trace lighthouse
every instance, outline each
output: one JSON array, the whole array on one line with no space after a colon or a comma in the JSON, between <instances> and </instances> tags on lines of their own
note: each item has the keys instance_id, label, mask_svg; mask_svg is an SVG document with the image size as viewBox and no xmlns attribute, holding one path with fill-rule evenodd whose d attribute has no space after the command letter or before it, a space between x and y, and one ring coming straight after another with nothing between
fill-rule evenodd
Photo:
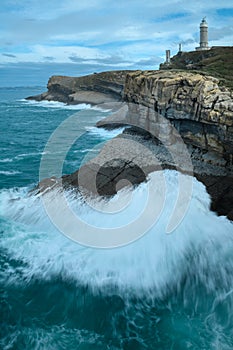
<instances>
[{"instance_id":1,"label":"lighthouse","mask_svg":"<svg viewBox=\"0 0 233 350\"><path fill-rule=\"evenodd\" d=\"M208 25L206 21L205 16L200 24L200 46L195 49L198 51L207 50L211 49L208 46Z\"/></svg>"}]
</instances>

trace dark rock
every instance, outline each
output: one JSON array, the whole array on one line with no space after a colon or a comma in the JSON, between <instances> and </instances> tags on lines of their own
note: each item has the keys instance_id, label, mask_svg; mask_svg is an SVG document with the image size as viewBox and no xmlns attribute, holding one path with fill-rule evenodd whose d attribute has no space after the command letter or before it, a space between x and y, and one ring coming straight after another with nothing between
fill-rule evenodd
<instances>
[{"instance_id":1,"label":"dark rock","mask_svg":"<svg viewBox=\"0 0 233 350\"><path fill-rule=\"evenodd\" d=\"M50 78L48 85L48 92L31 98L39 100L56 100L67 103L79 103L83 102L108 106L117 102L119 109L108 118L97 123L97 127L114 128L124 125L129 126L121 138L140 142L154 144L151 148L152 153L160 160L161 167L152 158L150 152L143 151L137 146L133 149L132 143L125 145L117 139L109 141L97 157L72 174L62 177L62 182L65 187L75 187L82 186L89 193L108 196L116 193L118 189L130 183L134 186L145 180L148 174L152 171L163 168L176 169L189 174L191 170L183 164L175 164L165 146L171 147L178 152L183 150L176 146L177 134L182 137L188 148L193 165L194 175L205 184L212 199L212 209L232 219L233 215L233 189L232 185L233 163L233 95L231 91L220 85L218 79L197 73L170 71L119 71L100 73L78 78L63 77L57 76ZM43 180L40 185L42 192L59 184L59 179ZM123 100L128 101L128 106L119 102Z\"/></svg>"},{"instance_id":2,"label":"dark rock","mask_svg":"<svg viewBox=\"0 0 233 350\"><path fill-rule=\"evenodd\" d=\"M81 169L81 176L79 171L78 171L68 176L63 177L62 180L63 186L68 187L75 187L82 186L88 193L96 195L105 196L111 196L117 193L117 191L124 187L126 185L130 184L134 186L146 180L146 175L140 167L132 162L114 159L108 162L103 166L100 167L98 164L84 165ZM80 175L83 180L80 184L79 177Z\"/></svg>"},{"instance_id":3,"label":"dark rock","mask_svg":"<svg viewBox=\"0 0 233 350\"><path fill-rule=\"evenodd\" d=\"M110 72L106 72L98 73L86 76L78 77L56 76L52 76L49 80L47 85L48 91L40 95L28 97L28 99L33 99L38 101L45 100L49 101L53 100L70 104L87 103L96 105L102 103L122 100L122 98L126 74L130 71L112 71Z\"/></svg>"},{"instance_id":4,"label":"dark rock","mask_svg":"<svg viewBox=\"0 0 233 350\"><path fill-rule=\"evenodd\" d=\"M223 176L201 175L197 175L197 179L203 183L206 187L207 191L210 195L212 200L211 206L211 210L212 210L218 213L218 215L222 215L226 216L231 220L233 220L233 175L229 176Z\"/></svg>"}]
</instances>

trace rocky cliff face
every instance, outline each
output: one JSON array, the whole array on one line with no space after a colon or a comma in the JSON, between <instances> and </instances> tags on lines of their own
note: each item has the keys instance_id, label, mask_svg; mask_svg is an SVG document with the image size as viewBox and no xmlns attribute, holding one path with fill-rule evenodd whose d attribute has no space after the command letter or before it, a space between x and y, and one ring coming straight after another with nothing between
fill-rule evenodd
<instances>
[{"instance_id":1,"label":"rocky cliff face","mask_svg":"<svg viewBox=\"0 0 233 350\"><path fill-rule=\"evenodd\" d=\"M218 80L212 77L195 73L171 71L138 71L127 74L124 93L124 100L152 108L163 116L171 121L185 141L205 151L210 151L214 152L225 160L225 166L232 166L233 140L233 93L226 88L218 85ZM153 121L143 121L145 122L153 123Z\"/></svg>"},{"instance_id":2,"label":"rocky cliff face","mask_svg":"<svg viewBox=\"0 0 233 350\"><path fill-rule=\"evenodd\" d=\"M128 72L129 71L112 71L110 72L95 73L87 76L79 77L57 76L52 76L49 80L47 85L48 91L42 94L35 96L27 98L39 101L44 100L52 101L53 100L71 104L85 103L98 104L102 103L122 100L125 78Z\"/></svg>"},{"instance_id":3,"label":"rocky cliff face","mask_svg":"<svg viewBox=\"0 0 233 350\"><path fill-rule=\"evenodd\" d=\"M192 167L196 177L205 184L213 199L212 208L220 214L226 215L233 220L233 168L232 164L233 148L233 95L232 91L220 85L218 79L204 74L173 70L165 70L163 71L129 71L107 72L78 78L62 77L58 76L50 78L48 85L48 92L30 98L40 100L56 100L68 103L87 103L98 104L106 102L120 101L127 106L128 111L124 116L122 103L118 103L120 110L116 113L117 123L115 123L114 116L105 121L101 121L98 126L111 127L115 125L130 123L159 136L164 137L165 142L150 140L151 153L158 159L164 168L177 169L188 174ZM115 141L107 143L100 156L95 158L92 163L86 165L76 172L63 177L62 181L65 186L79 187L79 173L83 173L86 180L88 191L92 192L92 184L97 185L98 192L102 195L111 195L115 193L119 181L125 180L133 184L137 184L145 180L147 174L154 170L158 170L158 164L152 162L147 154L136 147L129 146L125 147L126 155L122 158L122 152L116 157L114 151L120 149L121 142L115 147ZM187 145L192 165L185 164L182 156L183 148L177 147L175 134L180 135ZM54 182L48 179L39 184L39 190L43 192L47 188L53 186ZM139 135L137 128L128 132L134 141ZM176 154L180 164L169 156L169 150ZM142 145L145 141L148 148L148 135L142 135Z\"/></svg>"}]
</instances>

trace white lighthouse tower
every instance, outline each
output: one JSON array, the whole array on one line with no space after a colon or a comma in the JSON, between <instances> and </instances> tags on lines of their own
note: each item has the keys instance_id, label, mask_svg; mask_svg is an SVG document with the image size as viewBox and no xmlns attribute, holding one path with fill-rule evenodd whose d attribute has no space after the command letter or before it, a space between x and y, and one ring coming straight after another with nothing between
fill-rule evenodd
<instances>
[{"instance_id":1,"label":"white lighthouse tower","mask_svg":"<svg viewBox=\"0 0 233 350\"><path fill-rule=\"evenodd\" d=\"M200 24L200 46L195 49L198 51L207 50L211 49L208 46L208 25L206 21L205 16Z\"/></svg>"}]
</instances>

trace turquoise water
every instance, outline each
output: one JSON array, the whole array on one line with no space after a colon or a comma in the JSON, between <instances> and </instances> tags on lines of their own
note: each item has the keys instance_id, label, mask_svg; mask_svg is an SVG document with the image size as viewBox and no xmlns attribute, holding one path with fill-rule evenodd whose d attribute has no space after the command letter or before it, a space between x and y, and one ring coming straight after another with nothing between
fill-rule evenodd
<instances>
[{"instance_id":1,"label":"turquoise water","mask_svg":"<svg viewBox=\"0 0 233 350\"><path fill-rule=\"evenodd\" d=\"M73 126L81 136L72 146L64 162L63 173L69 173L77 169L85 156L92 157L98 152L98 146L115 135L120 131L109 132L95 128L95 123L107 114L85 105L70 107L57 103L45 103L27 102L23 98L29 95L40 93L43 87L0 89L0 129L1 133L0 180L0 250L1 254L0 291L1 298L0 311L0 349L122 349L126 350L149 349L222 349L233 349L233 254L233 225L224 217L218 217L209 210L210 200L202 184L193 179L193 194L189 209L183 221L171 236L164 233L168 214L176 198L177 176L176 171L166 171L165 176L168 188L164 211L158 222L139 240L122 248L106 250L83 247L63 236L49 220L38 197L29 196L28 191L38 182L40 161L47 141L53 131L68 117L77 112L77 124ZM101 228L111 222L117 225L124 225L127 218L123 211L107 218L77 198L73 204L77 211L82 210L83 217ZM141 184L134 192L129 209L130 214L137 212L146 191L146 184ZM158 180L153 173L149 180L155 188ZM55 160L58 155L54 152Z\"/></svg>"}]
</instances>

